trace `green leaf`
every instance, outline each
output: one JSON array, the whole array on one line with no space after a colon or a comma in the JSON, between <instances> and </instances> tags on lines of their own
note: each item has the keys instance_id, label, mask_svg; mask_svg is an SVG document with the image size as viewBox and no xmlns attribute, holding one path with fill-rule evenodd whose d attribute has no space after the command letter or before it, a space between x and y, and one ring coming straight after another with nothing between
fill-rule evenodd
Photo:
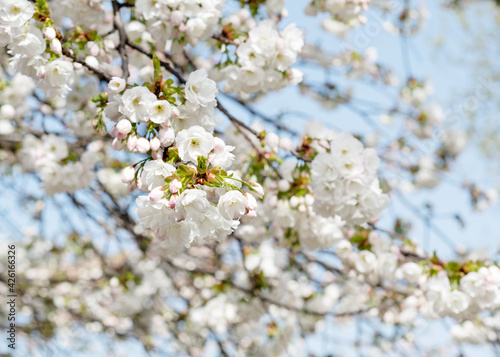
<instances>
[{"instance_id":1,"label":"green leaf","mask_svg":"<svg viewBox=\"0 0 500 357\"><path fill-rule=\"evenodd\" d=\"M457 272L461 270L461 264L451 261L453 262L449 262L445 265L445 269L450 272Z\"/></svg>"},{"instance_id":2,"label":"green leaf","mask_svg":"<svg viewBox=\"0 0 500 357\"><path fill-rule=\"evenodd\" d=\"M155 55L153 55L154 76L154 82L157 83L161 83L163 76L162 78L161 66L159 58Z\"/></svg>"},{"instance_id":3,"label":"green leaf","mask_svg":"<svg viewBox=\"0 0 500 357\"><path fill-rule=\"evenodd\" d=\"M177 172L180 177L193 177L195 174L195 170L186 165L182 164L178 166Z\"/></svg>"},{"instance_id":4,"label":"green leaf","mask_svg":"<svg viewBox=\"0 0 500 357\"><path fill-rule=\"evenodd\" d=\"M203 156L198 156L197 160L198 162L198 171L200 174L204 174L207 170L207 158Z\"/></svg>"},{"instance_id":5,"label":"green leaf","mask_svg":"<svg viewBox=\"0 0 500 357\"><path fill-rule=\"evenodd\" d=\"M366 240L366 236L364 235L355 235L351 238L351 242L354 243L360 243L365 241Z\"/></svg>"}]
</instances>

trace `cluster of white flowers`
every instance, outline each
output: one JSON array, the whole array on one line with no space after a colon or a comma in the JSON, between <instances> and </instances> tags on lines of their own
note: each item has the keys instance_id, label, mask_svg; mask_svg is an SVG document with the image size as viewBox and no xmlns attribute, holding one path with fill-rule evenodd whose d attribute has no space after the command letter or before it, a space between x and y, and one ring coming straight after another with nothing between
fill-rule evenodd
<instances>
[{"instance_id":1,"label":"cluster of white flowers","mask_svg":"<svg viewBox=\"0 0 500 357\"><path fill-rule=\"evenodd\" d=\"M273 237L279 241L281 246L291 246L297 244L307 250L323 249L332 247L335 243L344 238L343 227L345 223L339 216L325 217L316 214L313 209L314 197L310 195L302 196L294 196L289 199L278 199L276 186L268 182L269 186L265 186L266 196L263 202L259 202L257 208L257 217L250 220L244 219L242 224L236 232L237 236L250 243L259 243Z\"/></svg>"},{"instance_id":2,"label":"cluster of white flowers","mask_svg":"<svg viewBox=\"0 0 500 357\"><path fill-rule=\"evenodd\" d=\"M0 46L5 46L12 42L12 41L25 25L32 17L35 11L33 4L26 0L2 0L0 3Z\"/></svg>"},{"instance_id":3,"label":"cluster of white flowers","mask_svg":"<svg viewBox=\"0 0 500 357\"><path fill-rule=\"evenodd\" d=\"M466 316L467 313L475 313L485 310L497 310L500 306L500 268L494 265L487 267L482 267L476 272L470 272L460 279L460 282L457 287L452 285L445 271L440 272L438 275L429 279L422 288L425 292L427 298L429 302L427 314L433 317L451 316L459 318Z\"/></svg>"},{"instance_id":4,"label":"cluster of white flowers","mask_svg":"<svg viewBox=\"0 0 500 357\"><path fill-rule=\"evenodd\" d=\"M389 201L388 196L382 192L378 179L376 175L379 159L375 150L371 148L364 148L362 143L347 132L334 133L322 140L322 144L326 151L318 154L313 161L311 167L311 185L316 196L315 201L315 211L326 217L338 215L349 224L363 224L378 216Z\"/></svg>"},{"instance_id":5,"label":"cluster of white flowers","mask_svg":"<svg viewBox=\"0 0 500 357\"><path fill-rule=\"evenodd\" d=\"M91 26L95 27L97 24L101 24L105 18L104 13L105 6L102 2L93 0L51 0L51 17L58 23L63 23L62 18L71 20L74 24Z\"/></svg>"},{"instance_id":6,"label":"cluster of white flowers","mask_svg":"<svg viewBox=\"0 0 500 357\"><path fill-rule=\"evenodd\" d=\"M430 156L425 156L419 159L418 170L415 175L415 186L418 188L433 188L437 186L441 181L438 175L439 171L432 159Z\"/></svg>"},{"instance_id":7,"label":"cluster of white flowers","mask_svg":"<svg viewBox=\"0 0 500 357\"><path fill-rule=\"evenodd\" d=\"M205 241L221 240L229 235L239 224L239 219L244 215L252 215L256 208L256 200L251 194L243 193L236 189L230 190L223 188L210 188L200 185L196 188L182 190L183 184L176 175L175 167L160 160L152 160L145 164L142 172L140 187L143 191L150 191L149 196L141 196L137 198L139 220L143 227L154 230L160 239L167 240L167 245L188 245L194 241L201 243ZM197 150L206 143L200 136L193 136L185 139L190 143L189 154L198 155ZM193 127L194 131L200 127ZM201 144L195 144L196 140ZM194 132L190 129L186 130Z\"/></svg>"},{"instance_id":8,"label":"cluster of white flowers","mask_svg":"<svg viewBox=\"0 0 500 357\"><path fill-rule=\"evenodd\" d=\"M160 99L146 87L138 86L126 89L126 82L122 79L115 76L109 84L110 98L104 112L107 117L118 123L111 129L110 133L114 138L113 147L118 150L124 149L128 152L145 153L151 151L153 158L161 158L164 149L172 145L175 141L176 133L181 130L197 126L211 133L215 127L214 116L214 110L216 103L217 88L215 82L207 77L206 71L202 69L191 73L184 89L186 101L184 105L172 104L164 99ZM159 125L159 129L148 139L139 135L136 129L140 123L151 123ZM225 150L217 139L217 150Z\"/></svg>"},{"instance_id":9,"label":"cluster of white flowers","mask_svg":"<svg viewBox=\"0 0 500 357\"><path fill-rule=\"evenodd\" d=\"M415 118L411 118L407 121L407 125L412 129L413 134L419 138L431 138L435 133L436 127L442 124L444 120L444 113L441 106L436 103L431 103L423 110L416 114L419 116Z\"/></svg>"},{"instance_id":10,"label":"cluster of white flowers","mask_svg":"<svg viewBox=\"0 0 500 357\"><path fill-rule=\"evenodd\" d=\"M433 319L449 316L462 321L483 311L496 311L500 306L500 268L494 265L480 267L477 271L471 271L461 277L459 282L450 279L448 269L443 269L436 275L432 276L430 267L424 260L418 263L406 260L405 255L414 248L413 255L423 255L423 249L416 247L411 248L397 245L388 238L382 237L375 232L371 232L366 238L371 250L356 250L351 242L345 239L338 242L335 248L336 253L343 263L343 269L352 275L357 274L357 280L366 282L371 286L381 285L401 294L407 296L399 311L392 309L382 312L382 319L387 323L398 323L409 324L420 314L426 318ZM349 296L343 306L339 307L340 311L362 308L368 299L359 302L351 301ZM454 331L460 339L462 330L457 327ZM458 269L462 263L454 263Z\"/></svg>"},{"instance_id":11,"label":"cluster of white flowers","mask_svg":"<svg viewBox=\"0 0 500 357\"><path fill-rule=\"evenodd\" d=\"M45 135L38 138L33 135L29 134L22 140L22 148L19 155L21 161L25 169L30 170L34 169L38 171L42 182L42 187L45 191L47 195L51 196L60 192L73 192L88 187L95 177L93 169L98 159L98 152L101 148L100 142L94 142L88 145L86 151L81 154L78 161L70 160L70 154L67 143L64 139L53 134Z\"/></svg>"},{"instance_id":12,"label":"cluster of white flowers","mask_svg":"<svg viewBox=\"0 0 500 357\"><path fill-rule=\"evenodd\" d=\"M182 48L188 43L194 46L200 41L205 40L213 35L218 30L219 20L222 16L222 9L224 4L224 0L162 0L158 1L146 0L138 0L135 5L137 11L147 23L148 29L154 40L156 40L159 48L164 49L169 48L173 53L182 52Z\"/></svg>"},{"instance_id":13,"label":"cluster of white flowers","mask_svg":"<svg viewBox=\"0 0 500 357\"><path fill-rule=\"evenodd\" d=\"M257 22L252 16L250 12L246 8L242 8L237 12L225 17L221 20L223 26L227 28L233 28L238 30L244 33L248 33L252 29L257 26ZM245 38L243 36L239 36L234 39L234 43L240 44L244 42Z\"/></svg>"},{"instance_id":14,"label":"cluster of white flowers","mask_svg":"<svg viewBox=\"0 0 500 357\"><path fill-rule=\"evenodd\" d=\"M211 76L218 81L225 80L224 88L226 92L240 91L250 94L260 91L277 90L287 86L297 84L302 81L302 72L290 66L295 63L304 43L302 31L296 28L295 24L291 24L279 33L275 24L272 20L264 20L249 31L247 40L238 46L236 53L238 59L236 64L229 64L219 69L215 68Z\"/></svg>"},{"instance_id":15,"label":"cluster of white flowers","mask_svg":"<svg viewBox=\"0 0 500 357\"><path fill-rule=\"evenodd\" d=\"M70 89L70 85L74 82L74 71L73 64L61 59L54 59L50 61L44 55L47 49L46 39L50 44L50 49L54 54L59 55L62 53L61 43L56 36L56 32L54 28L48 26L44 28L44 33L30 21L35 11L34 7L29 1L25 0L16 1L12 0L4 0L0 10L0 33L2 34L0 44L8 47L11 55L11 64L16 71L36 79L42 79L39 87L45 90L55 97L57 96L64 97Z\"/></svg>"},{"instance_id":16,"label":"cluster of white flowers","mask_svg":"<svg viewBox=\"0 0 500 357\"><path fill-rule=\"evenodd\" d=\"M157 236L171 245L187 245L195 240L199 242L214 240L220 240L230 234L239 224L239 218L245 214L249 215L256 210L256 201L253 196L242 191L242 183L228 174L222 177L217 177L210 170L216 168L220 171L230 169L234 158L233 147L225 144L223 140L212 135L214 126L213 113L216 103L217 88L215 82L207 78L206 70L199 70L190 74L184 89L185 103L178 107L166 100L160 99L146 87L138 86L127 89L123 79L113 78L108 87L112 93L105 111L105 115L118 123L111 129L115 148L143 154L150 153L153 159L139 165L137 171L131 166L122 171L122 181L135 186L150 195L137 198L139 220L142 226L156 232ZM167 163L164 159L164 150L170 147L175 148L178 157ZM137 128L141 123L147 123L149 139L142 137L138 137ZM183 165L181 173L178 165Z\"/></svg>"},{"instance_id":17,"label":"cluster of white flowers","mask_svg":"<svg viewBox=\"0 0 500 357\"><path fill-rule=\"evenodd\" d=\"M320 12L327 12L333 17L323 20L323 27L328 31L338 35L343 35L351 28L366 23L366 17L362 15L362 11L367 11L370 0L310 0L310 1L305 11L308 16L316 16Z\"/></svg>"},{"instance_id":18,"label":"cluster of white flowers","mask_svg":"<svg viewBox=\"0 0 500 357\"><path fill-rule=\"evenodd\" d=\"M15 128L11 123L23 117L23 115L29 112L29 107L25 103L26 98L31 95L35 86L32 80L28 77L18 73L6 84L0 93L0 135L9 135L14 132Z\"/></svg>"}]
</instances>

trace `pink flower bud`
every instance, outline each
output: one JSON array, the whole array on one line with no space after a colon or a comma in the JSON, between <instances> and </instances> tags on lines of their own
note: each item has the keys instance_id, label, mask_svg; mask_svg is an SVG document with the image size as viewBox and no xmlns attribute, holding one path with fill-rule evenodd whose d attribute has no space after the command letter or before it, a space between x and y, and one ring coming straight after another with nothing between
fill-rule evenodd
<instances>
[{"instance_id":1,"label":"pink flower bud","mask_svg":"<svg viewBox=\"0 0 500 357\"><path fill-rule=\"evenodd\" d=\"M178 196L174 194L174 195L171 196L169 202L169 207L173 209L175 209L177 198Z\"/></svg>"},{"instance_id":2,"label":"pink flower bud","mask_svg":"<svg viewBox=\"0 0 500 357\"><path fill-rule=\"evenodd\" d=\"M128 137L127 144L127 148L131 151L132 151L136 148L137 144L137 137L134 133Z\"/></svg>"},{"instance_id":3,"label":"pink flower bud","mask_svg":"<svg viewBox=\"0 0 500 357\"><path fill-rule=\"evenodd\" d=\"M113 126L110 131L110 133L109 131L110 136L115 138L119 136L120 133L119 132L116 126Z\"/></svg>"},{"instance_id":4,"label":"pink flower bud","mask_svg":"<svg viewBox=\"0 0 500 357\"><path fill-rule=\"evenodd\" d=\"M50 45L51 50L56 54L61 54L62 52L62 46L60 41L56 38L55 38L51 40Z\"/></svg>"},{"instance_id":5,"label":"pink flower bud","mask_svg":"<svg viewBox=\"0 0 500 357\"><path fill-rule=\"evenodd\" d=\"M74 62L73 65L76 71L77 70L78 70L82 68L82 64L80 63Z\"/></svg>"},{"instance_id":6,"label":"pink flower bud","mask_svg":"<svg viewBox=\"0 0 500 357\"><path fill-rule=\"evenodd\" d=\"M99 55L100 50L98 45L97 44L93 42L89 42L87 45L89 46L90 51L89 51L91 55L95 57Z\"/></svg>"},{"instance_id":7,"label":"pink flower bud","mask_svg":"<svg viewBox=\"0 0 500 357\"><path fill-rule=\"evenodd\" d=\"M142 191L142 180L141 176L138 176L136 181L137 187L138 189Z\"/></svg>"},{"instance_id":8,"label":"pink flower bud","mask_svg":"<svg viewBox=\"0 0 500 357\"><path fill-rule=\"evenodd\" d=\"M180 113L178 108L174 106L172 106L171 115L172 117L177 118L179 117Z\"/></svg>"},{"instance_id":9,"label":"pink flower bud","mask_svg":"<svg viewBox=\"0 0 500 357\"><path fill-rule=\"evenodd\" d=\"M116 124L116 128L118 132L124 135L128 134L132 130L132 126L131 122L127 119L122 119Z\"/></svg>"},{"instance_id":10,"label":"pink flower bud","mask_svg":"<svg viewBox=\"0 0 500 357\"><path fill-rule=\"evenodd\" d=\"M248 206L247 207L249 211L255 211L257 208L257 202L254 196L248 193L245 193L245 197L246 197L248 202Z\"/></svg>"},{"instance_id":11,"label":"pink flower bud","mask_svg":"<svg viewBox=\"0 0 500 357\"><path fill-rule=\"evenodd\" d=\"M246 214L247 217L250 218L255 218L257 216L257 212L254 210L249 211L251 210L249 210Z\"/></svg>"},{"instance_id":12,"label":"pink flower bud","mask_svg":"<svg viewBox=\"0 0 500 357\"><path fill-rule=\"evenodd\" d=\"M149 196L148 196L151 201L155 202L163 198L165 191L164 192L164 187L156 187L150 192Z\"/></svg>"},{"instance_id":13,"label":"pink flower bud","mask_svg":"<svg viewBox=\"0 0 500 357\"><path fill-rule=\"evenodd\" d=\"M159 139L157 137L153 137L150 141L150 146L151 150L156 151L160 148L161 143Z\"/></svg>"},{"instance_id":14,"label":"pink flower bud","mask_svg":"<svg viewBox=\"0 0 500 357\"><path fill-rule=\"evenodd\" d=\"M43 33L46 39L50 41L56 38L56 32L54 28L50 27L46 27L43 31Z\"/></svg>"},{"instance_id":15,"label":"pink flower bud","mask_svg":"<svg viewBox=\"0 0 500 357\"><path fill-rule=\"evenodd\" d=\"M182 184L180 180L176 178L177 179L172 180L169 185L169 189L171 193L175 194L176 193L182 188Z\"/></svg>"},{"instance_id":16,"label":"pink flower bud","mask_svg":"<svg viewBox=\"0 0 500 357\"><path fill-rule=\"evenodd\" d=\"M163 155L163 151L161 148L155 151L152 151L152 154L151 155L154 160L161 159L162 159Z\"/></svg>"},{"instance_id":17,"label":"pink flower bud","mask_svg":"<svg viewBox=\"0 0 500 357\"><path fill-rule=\"evenodd\" d=\"M122 182L127 184L132 182L134 180L135 176L135 171L134 167L130 166L128 166L122 170L121 177Z\"/></svg>"},{"instance_id":18,"label":"pink flower bud","mask_svg":"<svg viewBox=\"0 0 500 357\"><path fill-rule=\"evenodd\" d=\"M264 191L261 185L257 183L250 183L250 184L252 188L252 193L256 195L257 197L262 198L264 195Z\"/></svg>"},{"instance_id":19,"label":"pink flower bud","mask_svg":"<svg viewBox=\"0 0 500 357\"><path fill-rule=\"evenodd\" d=\"M150 146L149 141L145 138L142 137L138 139L136 145L136 150L140 153L144 154L148 152L150 150Z\"/></svg>"},{"instance_id":20,"label":"pink flower bud","mask_svg":"<svg viewBox=\"0 0 500 357\"><path fill-rule=\"evenodd\" d=\"M119 151L124 149L126 147L120 138L116 138L114 140L113 138L112 146L115 150Z\"/></svg>"},{"instance_id":21,"label":"pink flower bud","mask_svg":"<svg viewBox=\"0 0 500 357\"><path fill-rule=\"evenodd\" d=\"M103 41L103 43L106 49L111 50L115 48L115 46L114 42L108 39L107 39Z\"/></svg>"},{"instance_id":22,"label":"pink flower bud","mask_svg":"<svg viewBox=\"0 0 500 357\"><path fill-rule=\"evenodd\" d=\"M158 132L158 137L161 143L164 147L167 147L174 143L175 139L175 134L172 128L168 128L170 129L160 129L159 134Z\"/></svg>"}]
</instances>

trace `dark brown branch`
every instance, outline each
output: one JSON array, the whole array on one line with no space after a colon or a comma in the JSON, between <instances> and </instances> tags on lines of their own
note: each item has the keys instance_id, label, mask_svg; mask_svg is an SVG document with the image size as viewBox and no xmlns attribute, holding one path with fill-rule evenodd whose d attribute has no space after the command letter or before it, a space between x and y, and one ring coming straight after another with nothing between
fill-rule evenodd
<instances>
[{"instance_id":1,"label":"dark brown branch","mask_svg":"<svg viewBox=\"0 0 500 357\"><path fill-rule=\"evenodd\" d=\"M78 58L77 57L71 50L69 50L63 46L62 49L62 53L67 57L73 60L73 62L79 63L90 71L94 73L100 80L109 82L111 80L111 76L108 74L92 66L88 65L85 61Z\"/></svg>"},{"instance_id":2,"label":"dark brown branch","mask_svg":"<svg viewBox=\"0 0 500 357\"><path fill-rule=\"evenodd\" d=\"M173 68L173 66L168 63L164 61L160 60L160 65L165 68L165 69L176 77L181 84L185 84L187 82L186 81L183 77L178 71ZM147 56L152 59L153 55L134 43L130 42L130 40L126 39L126 45L130 47Z\"/></svg>"}]
</instances>

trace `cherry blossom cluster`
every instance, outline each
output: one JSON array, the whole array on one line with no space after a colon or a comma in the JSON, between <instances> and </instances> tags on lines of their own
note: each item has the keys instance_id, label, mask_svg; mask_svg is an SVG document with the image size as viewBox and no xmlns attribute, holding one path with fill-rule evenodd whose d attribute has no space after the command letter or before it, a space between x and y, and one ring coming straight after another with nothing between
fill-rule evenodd
<instances>
[{"instance_id":1,"label":"cherry blossom cluster","mask_svg":"<svg viewBox=\"0 0 500 357\"><path fill-rule=\"evenodd\" d=\"M366 18L361 12L368 10L368 4L371 0L310 0L310 1L305 11L307 15L315 16L320 12L328 12L333 17L323 20L323 28L334 34L343 35L352 27L358 26L366 23Z\"/></svg>"},{"instance_id":2,"label":"cherry blossom cluster","mask_svg":"<svg viewBox=\"0 0 500 357\"><path fill-rule=\"evenodd\" d=\"M158 96L145 86L127 88L123 79L113 78L108 87L111 93L104 111L105 116L117 122L110 132L114 139L114 147L132 152L151 155L152 160L147 159L135 167L127 167L122 174L123 182L134 185L150 195L137 198L139 220L142 226L154 230L160 239L167 240L167 244L185 246L195 241L200 243L213 240L220 240L233 232L243 215L255 215L256 201L252 195L242 190L242 185L262 195L260 186L250 184L225 171L231 168L234 157L232 153L234 147L226 145L223 140L212 135L214 125L213 113L216 102L217 88L214 81L208 78L205 70L199 70L191 73L181 94L179 88L174 90L185 103L176 102L176 97L167 97L165 90ZM146 134L140 137L141 124L146 127Z\"/></svg>"},{"instance_id":3,"label":"cherry blossom cluster","mask_svg":"<svg viewBox=\"0 0 500 357\"><path fill-rule=\"evenodd\" d=\"M195 241L199 243L215 240L220 240L230 235L239 224L239 219L244 215L255 216L256 200L250 193L240 191L241 183L233 176L214 176L213 171L220 170L220 167L206 171L204 176L207 181L207 185L203 185L204 179L197 180L194 186L191 179L199 174L196 167L183 166L182 171L161 160L151 160L146 163L142 170L139 186L142 191L150 192L148 196L140 196L137 200L138 207L137 214L143 227L152 229L160 239L167 240L167 245L188 245ZM189 160L190 156L198 158L207 158L197 151L204 150L209 159L217 155L214 151L214 138L200 127L195 126L180 132L177 141L181 158ZM181 176L186 171L187 175Z\"/></svg>"},{"instance_id":4,"label":"cherry blossom cluster","mask_svg":"<svg viewBox=\"0 0 500 357\"><path fill-rule=\"evenodd\" d=\"M66 140L54 134L44 135L38 138L31 134L25 136L22 142L22 148L19 155L26 170L38 170L42 183L42 187L47 195L51 196L60 192L73 192L87 187L91 184L95 177L93 170L99 158L98 153L101 149L102 144L96 141L88 145L86 149L79 157L75 154L70 152L67 145Z\"/></svg>"},{"instance_id":5,"label":"cherry blossom cluster","mask_svg":"<svg viewBox=\"0 0 500 357\"><path fill-rule=\"evenodd\" d=\"M187 44L195 45L200 41L205 40L214 34L218 28L219 20L222 16L222 11L225 0L182 1L172 1L164 0L160 1L142 0L138 0L135 5L136 10L146 22L148 30L159 48L169 50L175 53L182 52L182 48Z\"/></svg>"},{"instance_id":6,"label":"cherry blossom cluster","mask_svg":"<svg viewBox=\"0 0 500 357\"><path fill-rule=\"evenodd\" d=\"M494 311L500 307L500 270L496 265L486 264L476 261L468 260L464 262L443 262L433 258L423 259L418 262L408 261L407 257L411 254L418 256L423 254L423 250L417 246L400 246L374 232L369 233L361 231L351 236L350 241L344 239L338 242L335 248L338 256L342 261L345 269L358 273L365 282L373 286L380 284L391 290L407 296L407 302L404 306L399 319L395 321L391 311L382 317L388 322L410 323L419 313L429 319L435 319L448 316L461 320L485 310Z\"/></svg>"},{"instance_id":7,"label":"cherry blossom cluster","mask_svg":"<svg viewBox=\"0 0 500 357\"><path fill-rule=\"evenodd\" d=\"M315 196L315 211L326 217L338 215L349 224L363 224L378 216L389 200L388 196L381 190L379 181L376 175L379 159L375 150L371 148L364 148L362 143L349 133L343 132L324 136L318 143L321 152L315 157L311 165L311 184Z\"/></svg>"},{"instance_id":8,"label":"cherry blossom cluster","mask_svg":"<svg viewBox=\"0 0 500 357\"><path fill-rule=\"evenodd\" d=\"M115 149L144 154L150 152L154 159L162 157L164 149L169 147L174 143L177 131L195 126L199 126L212 133L215 125L213 117L216 104L215 98L217 94L217 88L214 81L208 78L205 70L199 70L191 73L186 83L183 96L184 104L177 102L173 95L177 92L175 87L171 92L162 92L160 98L148 88L144 86L138 86L126 89L125 81L117 77L113 78L108 87L110 93L108 102L104 110L105 116L118 123L111 129L110 133L115 139L113 144ZM141 136L138 131L142 128L141 124L146 127L146 134Z\"/></svg>"},{"instance_id":9,"label":"cherry blossom cluster","mask_svg":"<svg viewBox=\"0 0 500 357\"><path fill-rule=\"evenodd\" d=\"M424 285L423 289L430 304L427 314L434 317L451 316L461 318L470 314L474 314L484 310L495 310L500 308L500 268L494 265L487 267L482 267L475 271L470 272L461 278L459 284L455 284L451 283L449 278L445 271L440 272L437 276L430 278Z\"/></svg>"},{"instance_id":10,"label":"cherry blossom cluster","mask_svg":"<svg viewBox=\"0 0 500 357\"><path fill-rule=\"evenodd\" d=\"M12 124L17 121L29 112L29 108L23 104L27 98L31 95L35 86L32 79L28 77L18 73L10 81L2 83L0 95L0 135L11 135L15 130L15 126Z\"/></svg>"},{"instance_id":11,"label":"cherry blossom cluster","mask_svg":"<svg viewBox=\"0 0 500 357\"><path fill-rule=\"evenodd\" d=\"M302 74L299 70L290 67L295 63L304 44L302 31L292 23L279 33L273 20L263 20L255 27L251 29L245 42L239 45L236 51L237 59L236 63L227 62L214 70L212 76L218 81L225 80L224 87L226 92L240 91L249 94L255 93L259 91L279 90L288 85L294 85L302 82Z\"/></svg>"},{"instance_id":12,"label":"cherry blossom cluster","mask_svg":"<svg viewBox=\"0 0 500 357\"><path fill-rule=\"evenodd\" d=\"M33 78L41 80L38 86L54 97L65 97L74 81L74 68L72 63L59 58L62 52L62 45L55 29L50 22L46 22L42 31L30 20L36 12L33 4L26 0L14 1L8 0L0 13L0 21L4 35L2 41L3 46L8 45L9 52L12 56L11 63L16 71Z\"/></svg>"}]
</instances>

